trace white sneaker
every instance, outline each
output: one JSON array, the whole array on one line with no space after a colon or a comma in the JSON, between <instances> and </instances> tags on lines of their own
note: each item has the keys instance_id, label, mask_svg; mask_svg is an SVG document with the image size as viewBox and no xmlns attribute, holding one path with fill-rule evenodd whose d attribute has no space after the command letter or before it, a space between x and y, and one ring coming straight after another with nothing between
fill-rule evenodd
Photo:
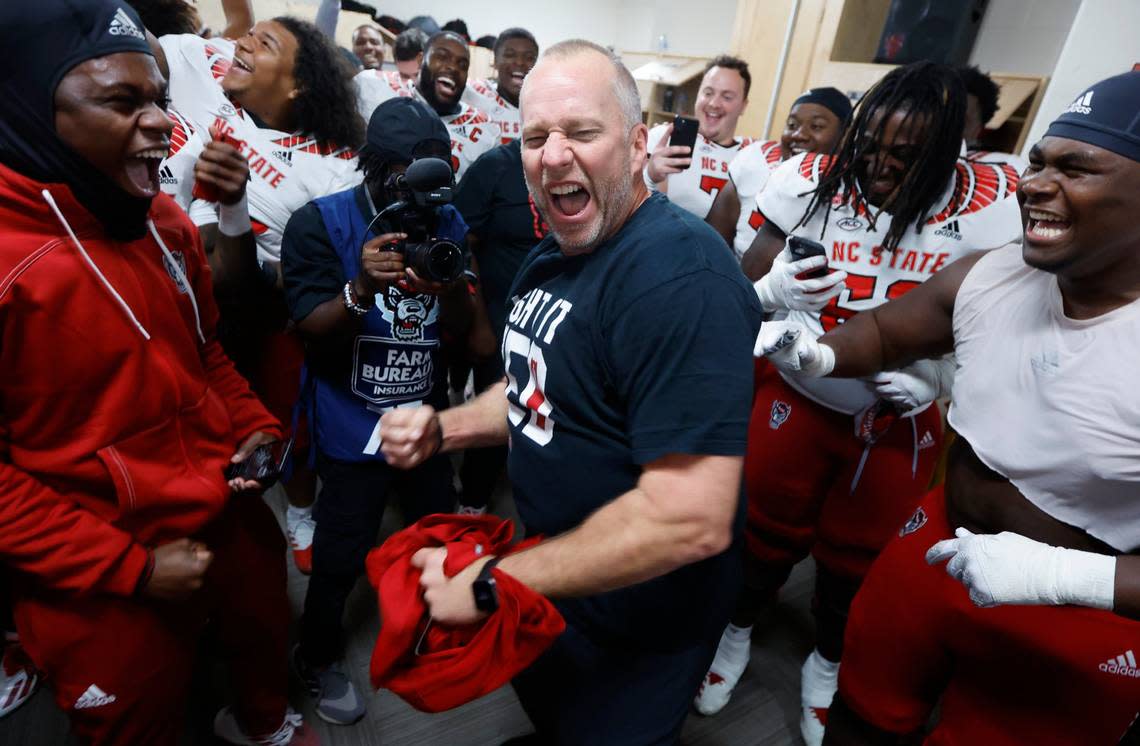
<instances>
[{"instance_id":1,"label":"white sneaker","mask_svg":"<svg viewBox=\"0 0 1140 746\"><path fill-rule=\"evenodd\" d=\"M231 708L225 707L217 713L214 723L214 733L220 739L228 743L240 746L319 746L321 741L318 735L303 723L302 716L290 707L287 709L284 721L278 730L272 733L259 736L248 736L241 729Z\"/></svg>"},{"instance_id":2,"label":"white sneaker","mask_svg":"<svg viewBox=\"0 0 1140 746\"><path fill-rule=\"evenodd\" d=\"M734 689L747 667L751 648L750 634L751 628L735 628L731 624L722 635L715 657L694 701L694 707L702 715L711 716L722 710L728 703Z\"/></svg>"},{"instance_id":3,"label":"white sneaker","mask_svg":"<svg viewBox=\"0 0 1140 746\"><path fill-rule=\"evenodd\" d=\"M801 703L802 707L800 727L802 737L807 746L822 746L826 727L828 710L837 690L839 663L828 661L817 650L813 650L803 665L801 672Z\"/></svg>"},{"instance_id":4,"label":"white sneaker","mask_svg":"<svg viewBox=\"0 0 1140 746\"><path fill-rule=\"evenodd\" d=\"M34 692L39 681L38 671L24 652L15 635L6 635L6 640L0 640L2 651L0 658L0 719L16 710L29 699Z\"/></svg>"},{"instance_id":5,"label":"white sneaker","mask_svg":"<svg viewBox=\"0 0 1140 746\"><path fill-rule=\"evenodd\" d=\"M307 575L311 573L312 565L312 543L316 524L311 511L295 511L290 507L286 511L286 533L292 552L295 564L300 572Z\"/></svg>"}]
</instances>

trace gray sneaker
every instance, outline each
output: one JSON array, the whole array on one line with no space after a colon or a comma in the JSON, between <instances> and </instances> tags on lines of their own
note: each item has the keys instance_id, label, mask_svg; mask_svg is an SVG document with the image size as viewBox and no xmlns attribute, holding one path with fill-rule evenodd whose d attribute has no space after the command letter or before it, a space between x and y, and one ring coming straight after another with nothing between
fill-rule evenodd
<instances>
[{"instance_id":1,"label":"gray sneaker","mask_svg":"<svg viewBox=\"0 0 1140 746\"><path fill-rule=\"evenodd\" d=\"M294 647L292 657L294 666L316 703L316 715L328 723L339 725L350 725L360 720L366 714L366 705L355 686L348 677L340 668L339 664L334 664L321 668L310 666L304 659L299 645Z\"/></svg>"}]
</instances>

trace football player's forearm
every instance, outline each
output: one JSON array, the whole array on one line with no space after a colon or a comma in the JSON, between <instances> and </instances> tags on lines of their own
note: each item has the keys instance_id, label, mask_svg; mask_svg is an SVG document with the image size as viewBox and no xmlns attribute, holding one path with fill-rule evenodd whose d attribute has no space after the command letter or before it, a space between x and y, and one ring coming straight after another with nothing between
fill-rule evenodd
<instances>
[{"instance_id":1,"label":"football player's forearm","mask_svg":"<svg viewBox=\"0 0 1140 746\"><path fill-rule=\"evenodd\" d=\"M1117 556L1114 586L1114 610L1116 614L1132 619L1140 620L1140 556L1133 555Z\"/></svg>"},{"instance_id":2,"label":"football player's forearm","mask_svg":"<svg viewBox=\"0 0 1140 746\"><path fill-rule=\"evenodd\" d=\"M835 366L829 375L834 377L853 378L870 375L894 367L885 359L879 327L874 313L866 312L854 316L819 339L820 344L825 344L831 348L835 354Z\"/></svg>"},{"instance_id":3,"label":"football player's forearm","mask_svg":"<svg viewBox=\"0 0 1140 746\"><path fill-rule=\"evenodd\" d=\"M254 234L250 231L238 236L229 236L219 231L212 231L213 240L208 253L210 266L214 276L214 287L224 295L228 295L241 292L246 284L262 282L261 268L258 262ZM204 240L208 234L203 230Z\"/></svg>"},{"instance_id":4,"label":"football player's forearm","mask_svg":"<svg viewBox=\"0 0 1140 746\"><path fill-rule=\"evenodd\" d=\"M466 449L472 447L481 447L506 444L509 433L507 419L508 404L505 391L506 379L492 386L481 394L462 406L447 409L439 413L439 421L442 434L441 450L446 452Z\"/></svg>"}]
</instances>

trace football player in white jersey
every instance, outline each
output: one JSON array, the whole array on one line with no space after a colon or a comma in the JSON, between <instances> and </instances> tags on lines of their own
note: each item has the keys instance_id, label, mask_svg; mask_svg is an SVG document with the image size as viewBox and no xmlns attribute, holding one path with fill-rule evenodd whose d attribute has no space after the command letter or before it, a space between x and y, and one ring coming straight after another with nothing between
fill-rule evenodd
<instances>
[{"instance_id":1,"label":"football player in white jersey","mask_svg":"<svg viewBox=\"0 0 1140 746\"><path fill-rule=\"evenodd\" d=\"M316 61L332 48L312 24L284 17L258 23L236 43L221 39L203 39L191 35L165 36L159 40L169 71L172 104L197 129L200 137L212 130L237 140L250 165L251 181L248 190L249 211L257 241L258 258L275 269L279 262L281 233L293 210L311 199L346 188L359 180L353 149L362 141L363 123L353 112L350 83L344 81L338 57Z\"/></svg>"},{"instance_id":2,"label":"football player in white jersey","mask_svg":"<svg viewBox=\"0 0 1140 746\"><path fill-rule=\"evenodd\" d=\"M779 141L756 141L744 148L728 166L729 178L715 198L705 220L722 235L740 258L751 244L763 219L755 203L756 197L767 182L769 174L782 162L795 155L805 152L830 153L839 140L851 113L850 100L836 88L813 88L803 94L793 103Z\"/></svg>"},{"instance_id":3,"label":"football player in white jersey","mask_svg":"<svg viewBox=\"0 0 1140 746\"><path fill-rule=\"evenodd\" d=\"M469 165L485 152L500 144L500 130L484 112L463 101L462 96L466 87L470 56L467 45L459 35L453 32L440 32L429 39L415 88L409 89L376 75L376 71L364 71L355 77L358 88L358 108L361 115L367 120L378 105L395 96L416 96L437 113L448 129L451 137L452 165L458 181Z\"/></svg>"},{"instance_id":4,"label":"football player in white jersey","mask_svg":"<svg viewBox=\"0 0 1140 746\"><path fill-rule=\"evenodd\" d=\"M1139 735L1140 674L1136 654L1140 630L1140 470L1140 404L1131 374L1140 362L1140 165L1140 71L1103 80L1080 93L1033 148L1017 190L1025 226L1023 243L957 261L914 292L854 319L819 339L789 321L762 330L757 348L791 375L864 375L953 349L958 364L949 419L959 435L952 448L945 485L933 489L879 557L851 608L842 682L828 722L829 742L852 744L910 743L922 736L936 702L942 713L925 743L1008 745L1133 744Z\"/></svg>"},{"instance_id":5,"label":"football player in white jersey","mask_svg":"<svg viewBox=\"0 0 1140 746\"><path fill-rule=\"evenodd\" d=\"M354 30L352 36L352 51L361 62L364 70L380 69L384 61L384 42L379 30L374 24L363 24Z\"/></svg>"},{"instance_id":6,"label":"football player in white jersey","mask_svg":"<svg viewBox=\"0 0 1140 746\"><path fill-rule=\"evenodd\" d=\"M1009 163L1020 173L1027 167L1026 159L1014 154L988 150L980 142L985 125L991 120L998 108L1000 88L992 78L975 66L965 66L956 68L967 90L967 108L964 138L966 142L968 159L986 162Z\"/></svg>"},{"instance_id":7,"label":"football player in white jersey","mask_svg":"<svg viewBox=\"0 0 1140 746\"><path fill-rule=\"evenodd\" d=\"M805 153L788 160L772 174L757 203L766 220L741 263L767 311L795 319L820 335L858 312L873 308L921 284L958 257L1004 245L1020 236L1020 219L1015 197L1017 174L1009 166L972 163L959 158L965 103L964 86L951 67L918 63L891 71L863 97L834 157ZM951 375L945 361L923 361L875 379L790 379L769 365L759 364L745 473L748 492L748 558L745 587L698 701L698 710L715 712L723 706L747 662L751 624L784 583L793 565L810 553L816 558L817 647L803 666L801 730L807 744L821 744L828 705L835 690L847 608L873 558L916 506L928 483L938 456L942 427L937 408L929 406ZM796 260L784 245L789 235L824 243L825 255ZM803 276L827 269L824 277Z\"/></svg>"},{"instance_id":8,"label":"football player in white jersey","mask_svg":"<svg viewBox=\"0 0 1140 746\"><path fill-rule=\"evenodd\" d=\"M248 163L250 178L244 195L249 211L243 213L242 204L219 208L213 266L253 270L235 278L217 277L216 282L246 289L227 310L233 336L227 350L271 412L284 423L290 423L299 387L303 348L294 334L283 332L286 319L272 310L284 306L278 296L281 234L294 210L315 198L346 189L359 181L354 150L363 140L364 124L357 115L351 79L342 66L339 52L314 25L293 18L283 17L258 23L237 42L186 35L161 37L159 61L168 71L172 104L202 138L229 138ZM285 488L291 503L287 513L287 531L298 568L305 572L311 564L312 508L316 482L308 469L297 468ZM213 238L213 230L203 227L204 238Z\"/></svg>"},{"instance_id":9,"label":"football player in white jersey","mask_svg":"<svg viewBox=\"0 0 1140 746\"><path fill-rule=\"evenodd\" d=\"M747 63L735 57L721 55L710 61L703 76L694 108L694 114L699 123L697 142L691 154L687 146L669 146L672 124L659 124L649 131L650 156L644 171L647 187L667 194L672 202L703 219L709 211L717 194L727 182L729 164L752 139L736 136L737 123L747 104L751 78Z\"/></svg>"},{"instance_id":10,"label":"football player in white jersey","mask_svg":"<svg viewBox=\"0 0 1140 746\"><path fill-rule=\"evenodd\" d=\"M502 145L520 137L520 118L518 106L519 93L526 75L535 64L539 51L538 43L530 32L521 28L510 28L505 30L496 38L493 49L496 79L478 79L469 81L463 95L463 100L488 114L491 120L500 128Z\"/></svg>"}]
</instances>

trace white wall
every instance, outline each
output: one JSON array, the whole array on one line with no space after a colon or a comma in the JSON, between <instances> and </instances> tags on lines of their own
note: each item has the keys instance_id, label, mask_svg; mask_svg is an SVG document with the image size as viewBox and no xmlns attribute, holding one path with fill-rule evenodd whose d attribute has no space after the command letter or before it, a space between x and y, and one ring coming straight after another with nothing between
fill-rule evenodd
<instances>
[{"instance_id":1,"label":"white wall","mask_svg":"<svg viewBox=\"0 0 1140 746\"><path fill-rule=\"evenodd\" d=\"M1030 74L1048 76L1052 74L1081 1L1075 0L990 0L970 57L970 63L979 66L983 71Z\"/></svg>"},{"instance_id":2,"label":"white wall","mask_svg":"<svg viewBox=\"0 0 1140 746\"><path fill-rule=\"evenodd\" d=\"M1113 75L1131 70L1134 64L1140 62L1140 3L1135 0L1083 0L1074 19L1037 117L1030 130L1026 145L1026 151L1041 137L1051 121L1091 84Z\"/></svg>"},{"instance_id":3,"label":"white wall","mask_svg":"<svg viewBox=\"0 0 1140 746\"><path fill-rule=\"evenodd\" d=\"M473 38L488 34L496 34L510 26L521 26L531 31L543 47L568 38L580 37L620 49L643 51L654 49L657 38L665 33L671 53L711 56L728 49L738 0L703 0L697 7L689 0L525 0L521 2L471 2L467 0L366 0L385 13L406 21L415 15L432 15L441 26L453 18L463 18ZM256 17L263 18L288 12L311 18L320 0L253 0ZM216 27L222 26L219 0L198 0L203 17ZM353 23L362 16L352 14Z\"/></svg>"}]
</instances>

